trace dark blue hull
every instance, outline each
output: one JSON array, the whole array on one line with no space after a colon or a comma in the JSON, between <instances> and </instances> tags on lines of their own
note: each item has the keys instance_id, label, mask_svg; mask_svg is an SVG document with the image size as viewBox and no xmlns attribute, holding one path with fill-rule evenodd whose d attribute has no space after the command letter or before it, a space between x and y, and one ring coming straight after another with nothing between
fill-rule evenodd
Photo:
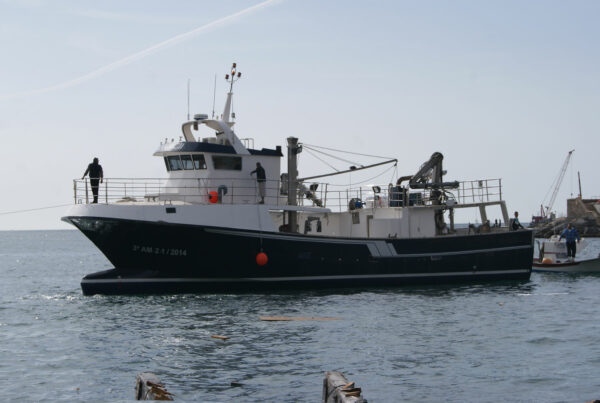
<instances>
[{"instance_id":1,"label":"dark blue hull","mask_svg":"<svg viewBox=\"0 0 600 403\"><path fill-rule=\"evenodd\" d=\"M82 281L83 294L100 294L175 293L255 291L272 289L400 286L418 284L443 284L460 281L526 280L530 277L533 252L533 232L524 231L414 239L365 239L320 237L298 234L272 233L211 227L89 217L69 217L64 218L81 230L105 255L114 264L115 269L88 275ZM259 252L267 254L268 262L261 266L255 261Z\"/></svg>"}]
</instances>

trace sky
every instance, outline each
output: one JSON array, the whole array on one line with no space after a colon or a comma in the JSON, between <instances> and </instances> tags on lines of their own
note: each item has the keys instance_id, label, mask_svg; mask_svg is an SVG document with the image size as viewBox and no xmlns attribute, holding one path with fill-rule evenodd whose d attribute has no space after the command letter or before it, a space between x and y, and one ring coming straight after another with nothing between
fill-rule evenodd
<instances>
[{"instance_id":1,"label":"sky","mask_svg":"<svg viewBox=\"0 0 600 403\"><path fill-rule=\"evenodd\" d=\"M575 150L553 209L565 215L567 198L578 194L577 171L580 175L584 198L600 197L600 171L597 166L600 147L600 24L600 1L344 1L286 0L173 1L0 0L0 173L0 230L71 228L60 220L73 200L73 179L80 177L94 156L99 158L107 178L166 178L163 160L152 155L164 138L178 138L188 113L187 86L190 81L190 113L212 113L214 79L217 74L216 109L222 111L227 89L223 76L235 61L242 76L233 89L237 136L255 138L255 148L285 146L287 137L294 136L308 144L398 158L398 175L411 175L436 151L443 153L447 180L502 178L503 196L510 212L518 210L523 222L539 210L570 149ZM332 170L306 152L300 156L300 176L314 175ZM462 215L457 221L475 222L477 215ZM499 210L488 212L488 218L500 218ZM386 185L390 180L387 174L379 181Z\"/></svg>"}]
</instances>

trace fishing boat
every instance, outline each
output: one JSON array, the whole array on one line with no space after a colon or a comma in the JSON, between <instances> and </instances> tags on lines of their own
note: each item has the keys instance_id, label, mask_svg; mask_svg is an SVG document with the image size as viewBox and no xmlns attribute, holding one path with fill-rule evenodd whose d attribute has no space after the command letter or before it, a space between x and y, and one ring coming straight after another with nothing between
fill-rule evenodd
<instances>
[{"instance_id":1,"label":"fishing boat","mask_svg":"<svg viewBox=\"0 0 600 403\"><path fill-rule=\"evenodd\" d=\"M401 286L413 284L436 284L460 281L525 280L530 278L533 253L533 232L529 230L512 231L487 219L486 206L500 206L506 224L509 220L500 179L448 182L443 180L442 154L436 153L414 173L382 185L357 186L343 189L315 180L334 174L342 174L385 164L398 165L395 159L314 176L300 177L297 156L307 145L292 137L287 137L287 173L280 173L282 147L255 149L253 139L241 139L234 130L235 118L231 109L234 83L241 77L235 64L226 78L229 88L222 116L197 114L182 124L181 141L165 139L154 154L164 161L167 177L159 179L104 179L98 204L92 202L88 180L74 180L74 204L62 219L78 228L106 257L115 268L86 275L80 283L85 295L99 294L230 292L293 288L311 289L316 288ZM462 208L476 208L481 216L481 225L455 229L454 211ZM265 170L264 180L257 182L257 162ZM211 135L204 137L194 132L207 129Z\"/></svg>"},{"instance_id":2,"label":"fishing boat","mask_svg":"<svg viewBox=\"0 0 600 403\"><path fill-rule=\"evenodd\" d=\"M569 258L567 254L566 242L561 242L559 235L554 235L549 238L541 241L537 240L539 253L537 258L533 262L533 271L540 272L568 272L572 273L587 272L600 272L600 255L593 258ZM586 239L582 238L577 244L577 251L576 255L585 256L588 243Z\"/></svg>"}]
</instances>

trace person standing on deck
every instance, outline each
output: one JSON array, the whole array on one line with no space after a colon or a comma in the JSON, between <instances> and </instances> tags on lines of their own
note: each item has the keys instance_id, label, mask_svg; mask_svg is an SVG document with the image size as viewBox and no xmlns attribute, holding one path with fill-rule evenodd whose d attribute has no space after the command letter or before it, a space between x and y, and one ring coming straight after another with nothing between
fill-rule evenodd
<instances>
[{"instance_id":1,"label":"person standing on deck","mask_svg":"<svg viewBox=\"0 0 600 403\"><path fill-rule=\"evenodd\" d=\"M515 211L513 220L512 221L512 230L524 229L524 228L521 224L518 218L518 213L519 212Z\"/></svg>"},{"instance_id":2,"label":"person standing on deck","mask_svg":"<svg viewBox=\"0 0 600 403\"><path fill-rule=\"evenodd\" d=\"M94 158L92 163L88 165L88 166L81 179L83 180L89 172L90 182L91 186L93 195L93 203L98 203L98 197L99 183L103 183L103 170L101 164L100 166L98 158Z\"/></svg>"},{"instance_id":3,"label":"person standing on deck","mask_svg":"<svg viewBox=\"0 0 600 403\"><path fill-rule=\"evenodd\" d=\"M576 253L576 241L578 242L580 241L580 237L576 229L569 223L566 229L564 229L559 238L559 242L563 237L566 239L567 255L570 260L574 260Z\"/></svg>"},{"instance_id":4,"label":"person standing on deck","mask_svg":"<svg viewBox=\"0 0 600 403\"><path fill-rule=\"evenodd\" d=\"M259 195L261 199L262 200L258 203L260 204L264 204L265 190L266 174L264 169L258 161L256 164L256 169L250 173L251 175L255 173L256 173L256 177L258 186Z\"/></svg>"}]
</instances>

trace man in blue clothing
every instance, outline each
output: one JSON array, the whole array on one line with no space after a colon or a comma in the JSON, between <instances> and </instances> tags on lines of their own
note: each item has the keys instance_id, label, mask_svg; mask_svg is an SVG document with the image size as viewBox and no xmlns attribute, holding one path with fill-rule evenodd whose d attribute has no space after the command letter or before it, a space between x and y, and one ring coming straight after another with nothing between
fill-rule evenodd
<instances>
[{"instance_id":1,"label":"man in blue clothing","mask_svg":"<svg viewBox=\"0 0 600 403\"><path fill-rule=\"evenodd\" d=\"M570 259L574 260L576 252L576 241L578 242L580 241L580 237L576 229L569 223L566 229L564 229L559 238L559 242L563 237L566 239L567 254Z\"/></svg>"}]
</instances>

